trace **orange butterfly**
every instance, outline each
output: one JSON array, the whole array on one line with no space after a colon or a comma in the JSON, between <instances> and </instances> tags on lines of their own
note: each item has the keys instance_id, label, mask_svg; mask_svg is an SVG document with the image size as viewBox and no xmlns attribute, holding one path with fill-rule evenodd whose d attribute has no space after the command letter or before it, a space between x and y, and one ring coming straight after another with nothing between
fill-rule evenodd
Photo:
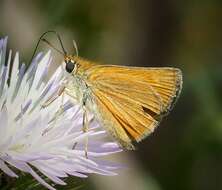
<instances>
[{"instance_id":1,"label":"orange butterfly","mask_svg":"<svg viewBox=\"0 0 222 190\"><path fill-rule=\"evenodd\" d=\"M162 117L170 111L180 94L182 86L182 74L180 70L176 68L164 67L157 68L133 67L110 65L99 65L76 56L68 56L63 46L59 35L56 33L61 43L64 53L64 61L66 66L66 70L69 75L68 80L60 90L60 94L65 93L72 99L82 104L84 111L84 118L83 120L84 130L87 130L88 121L87 116L87 112L92 112L105 129L109 132L122 147L128 149L134 149L133 143L134 141L139 142L151 133L158 125ZM52 46L49 42L41 37L40 39ZM49 100L46 104L50 103L54 100Z\"/></svg>"}]
</instances>

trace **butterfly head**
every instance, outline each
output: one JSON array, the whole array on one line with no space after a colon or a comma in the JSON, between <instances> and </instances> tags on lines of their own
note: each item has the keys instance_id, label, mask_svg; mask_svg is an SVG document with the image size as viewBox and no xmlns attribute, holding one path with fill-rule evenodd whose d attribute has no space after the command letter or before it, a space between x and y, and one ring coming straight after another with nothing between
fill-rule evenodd
<instances>
[{"instance_id":1,"label":"butterfly head","mask_svg":"<svg viewBox=\"0 0 222 190\"><path fill-rule=\"evenodd\" d=\"M71 56L65 56L65 60L64 58L65 64L65 70L69 73L71 73L76 72L76 71L78 67L78 65L75 59Z\"/></svg>"}]
</instances>

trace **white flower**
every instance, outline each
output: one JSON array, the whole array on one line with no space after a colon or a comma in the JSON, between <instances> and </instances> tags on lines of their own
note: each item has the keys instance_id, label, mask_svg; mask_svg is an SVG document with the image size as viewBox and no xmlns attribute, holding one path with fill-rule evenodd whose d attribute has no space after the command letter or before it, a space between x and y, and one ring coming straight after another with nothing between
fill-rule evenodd
<instances>
[{"instance_id":1,"label":"white flower","mask_svg":"<svg viewBox=\"0 0 222 190\"><path fill-rule=\"evenodd\" d=\"M70 175L86 178L88 174L93 173L104 175L117 175L112 171L118 168L116 165L98 158L102 156L122 151L115 142L105 142L106 133L101 129L96 121L91 121L89 132L82 132L82 111L78 105L73 106L65 96L63 108L64 112L61 114L56 114L61 108L61 97L57 99L49 106L43 109L41 107L42 103L55 94L59 87L61 81L62 71L61 67L54 73L50 80L47 81L47 72L52 59L49 51L46 55L38 54L27 69L25 64L19 65L19 54L16 53L13 61L11 60L12 54L11 50L6 58L6 52L7 38L0 39L0 169L8 175L12 177L19 177L15 172L15 168L22 171L30 174L40 183L49 189L55 189L38 175L39 172L43 174L56 184L65 185L66 183L60 178L64 178ZM88 160L85 156L85 141L87 136L89 138L88 151Z\"/></svg>"}]
</instances>

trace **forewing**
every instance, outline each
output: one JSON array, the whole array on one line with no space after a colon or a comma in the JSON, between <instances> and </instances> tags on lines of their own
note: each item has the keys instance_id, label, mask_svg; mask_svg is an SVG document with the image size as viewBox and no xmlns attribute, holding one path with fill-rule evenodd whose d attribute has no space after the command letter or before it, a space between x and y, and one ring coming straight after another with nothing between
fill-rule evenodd
<instances>
[{"instance_id":1,"label":"forewing","mask_svg":"<svg viewBox=\"0 0 222 190\"><path fill-rule=\"evenodd\" d=\"M127 87L123 85L121 90L114 88L113 84L110 86L102 85L92 89L94 95L94 99L96 100L99 113L103 124L120 143L124 147L128 149L133 149L132 140L140 141L144 137L153 131L153 130L158 123L159 122L153 118L160 113L161 108L161 104L158 97L147 90L146 96L156 101L157 102L144 102L145 97L143 97L145 94L142 90L140 95L139 93L136 100L134 92L135 89L138 93L138 89L132 85ZM147 113L144 109L144 107L149 107L149 111L153 115ZM129 88L131 89L132 93L129 92ZM133 83L138 85L138 83Z\"/></svg>"},{"instance_id":2,"label":"forewing","mask_svg":"<svg viewBox=\"0 0 222 190\"><path fill-rule=\"evenodd\" d=\"M103 124L124 148L133 149L132 141L134 140L138 142L150 133L158 125L159 121L163 114L168 112L171 109L172 105L180 91L182 82L182 78L180 70L171 68L146 68L128 67L106 66L94 66L86 72L87 77L87 81L89 84L97 106L98 112L98 116Z\"/></svg>"},{"instance_id":3,"label":"forewing","mask_svg":"<svg viewBox=\"0 0 222 190\"><path fill-rule=\"evenodd\" d=\"M182 87L182 75L180 70L176 68L170 68L166 67L160 68L153 68L135 67L113 66L104 66L96 66L87 71L88 76L88 80L96 84L103 82L111 83L116 80L118 86L120 82L123 82L119 79L128 80L131 82L136 81L143 82L145 86L150 86L154 91L154 93L158 94L163 104L163 112L168 112L172 107L177 99Z\"/></svg>"}]
</instances>

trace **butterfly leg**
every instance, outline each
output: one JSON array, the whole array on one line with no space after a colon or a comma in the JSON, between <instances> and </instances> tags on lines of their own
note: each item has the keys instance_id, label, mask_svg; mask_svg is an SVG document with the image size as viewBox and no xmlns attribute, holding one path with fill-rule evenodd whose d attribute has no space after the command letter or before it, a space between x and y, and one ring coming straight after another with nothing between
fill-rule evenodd
<instances>
[{"instance_id":1,"label":"butterfly leg","mask_svg":"<svg viewBox=\"0 0 222 190\"><path fill-rule=\"evenodd\" d=\"M87 111L85 104L85 100L83 103L83 132L88 132L89 128L88 114ZM86 136L85 143L85 157L88 158L88 136Z\"/></svg>"},{"instance_id":2,"label":"butterfly leg","mask_svg":"<svg viewBox=\"0 0 222 190\"><path fill-rule=\"evenodd\" d=\"M43 103L41 107L43 108L47 107L52 103L58 98L65 93L63 93L65 90L65 85L62 85L59 89L56 95L51 97L45 102Z\"/></svg>"},{"instance_id":3,"label":"butterfly leg","mask_svg":"<svg viewBox=\"0 0 222 190\"><path fill-rule=\"evenodd\" d=\"M60 105L58 111L56 111L55 115L54 119L55 117L55 125L58 118L64 111L64 101L65 87L62 92L58 97L61 96L61 100Z\"/></svg>"},{"instance_id":4,"label":"butterfly leg","mask_svg":"<svg viewBox=\"0 0 222 190\"><path fill-rule=\"evenodd\" d=\"M42 106L42 108L44 108L48 106L52 103L58 98L61 96L62 96L61 98L61 102L59 110L55 113L55 115L51 121L50 122L58 118L58 116L62 114L64 111L64 96L65 94L69 96L74 99L76 98L74 97L73 96L73 95L69 93L69 89L66 86L66 82L64 82L60 87L55 96L50 97Z\"/></svg>"},{"instance_id":5,"label":"butterfly leg","mask_svg":"<svg viewBox=\"0 0 222 190\"><path fill-rule=\"evenodd\" d=\"M64 100L65 90L65 86L64 86L60 87L60 88L57 94L46 101L42 106L44 108L48 106L52 103L58 98L61 96L61 100L60 105L58 109L55 113L55 114L51 120L49 122L50 124L53 120L54 124L53 122L53 126L57 125L56 124L56 122L58 118L64 111Z\"/></svg>"}]
</instances>

